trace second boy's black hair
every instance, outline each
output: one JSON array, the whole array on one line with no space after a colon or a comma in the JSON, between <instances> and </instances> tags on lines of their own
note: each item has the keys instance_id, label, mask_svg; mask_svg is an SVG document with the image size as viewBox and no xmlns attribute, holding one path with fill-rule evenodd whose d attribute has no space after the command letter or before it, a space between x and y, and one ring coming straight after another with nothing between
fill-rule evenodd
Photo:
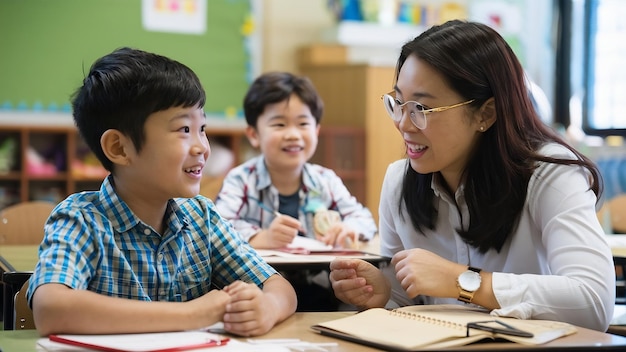
<instances>
[{"instance_id":1,"label":"second boy's black hair","mask_svg":"<svg viewBox=\"0 0 626 352\"><path fill-rule=\"evenodd\" d=\"M281 102L288 99L293 94L297 95L304 104L308 106L313 116L319 125L323 114L323 103L314 86L308 78L303 76L299 76L286 72L270 72L261 75L253 82L244 98L243 105L246 121L249 126L256 127L257 120L264 111L267 105Z\"/></svg>"},{"instance_id":2,"label":"second boy's black hair","mask_svg":"<svg viewBox=\"0 0 626 352\"><path fill-rule=\"evenodd\" d=\"M126 47L117 49L97 60L91 67L82 84L72 96L72 102L74 121L83 139L108 171L113 171L113 164L104 154L100 144L100 138L106 130L116 129L131 139L136 149L140 151L144 141L144 123L150 114L174 107L187 107L198 106L202 108L205 103L205 92L196 74L188 67L176 61L160 55Z\"/></svg>"}]
</instances>

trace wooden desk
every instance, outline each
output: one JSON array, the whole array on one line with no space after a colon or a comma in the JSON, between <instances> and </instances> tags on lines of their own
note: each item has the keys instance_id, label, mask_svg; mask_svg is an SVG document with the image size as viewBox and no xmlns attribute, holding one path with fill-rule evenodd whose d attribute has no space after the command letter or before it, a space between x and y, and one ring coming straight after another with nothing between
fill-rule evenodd
<instances>
[{"instance_id":1,"label":"wooden desk","mask_svg":"<svg viewBox=\"0 0 626 352\"><path fill-rule=\"evenodd\" d=\"M622 234L607 234L606 239L611 249L613 256L626 257L626 235Z\"/></svg>"},{"instance_id":2,"label":"wooden desk","mask_svg":"<svg viewBox=\"0 0 626 352\"><path fill-rule=\"evenodd\" d=\"M365 243L359 250L363 252L359 254L317 254L306 255L298 254L291 254L273 250L257 250L263 258L278 271L303 270L321 270L328 269L330 262L338 256L345 258L355 258L362 259L380 267L387 264L391 259L379 255L380 251L380 240L377 234L373 239Z\"/></svg>"},{"instance_id":3,"label":"wooden desk","mask_svg":"<svg viewBox=\"0 0 626 352\"><path fill-rule=\"evenodd\" d=\"M611 249L613 256L620 257L626 257L626 247L612 247Z\"/></svg>"},{"instance_id":4,"label":"wooden desk","mask_svg":"<svg viewBox=\"0 0 626 352\"><path fill-rule=\"evenodd\" d=\"M337 257L362 259L379 267L388 263L390 258L384 257L377 254L373 254L364 252L359 254L306 254L292 254L271 250L259 250L259 252L264 259L278 271L303 270L327 270L331 261Z\"/></svg>"},{"instance_id":5,"label":"wooden desk","mask_svg":"<svg viewBox=\"0 0 626 352\"><path fill-rule=\"evenodd\" d=\"M626 336L626 305L622 304L616 304L615 306L613 318L609 327L608 332L622 336Z\"/></svg>"},{"instance_id":6,"label":"wooden desk","mask_svg":"<svg viewBox=\"0 0 626 352\"><path fill-rule=\"evenodd\" d=\"M33 271L38 261L38 245L4 245L0 247L0 271Z\"/></svg>"},{"instance_id":7,"label":"wooden desk","mask_svg":"<svg viewBox=\"0 0 626 352\"><path fill-rule=\"evenodd\" d=\"M561 338L541 346L524 346L512 343L496 342L489 342L471 345L460 348L444 350L449 352L458 351L531 351L626 351L626 338L582 328L575 334ZM341 352L345 351L358 352L380 351L377 349L320 335L310 330L310 326L320 322L339 318L355 313L347 312L310 312L306 313L296 313L286 321L278 325L267 334L256 338L266 339L295 338L310 342L337 342L337 347L325 347L328 352ZM10 330L8 331L0 331L0 339L3 352L11 352L18 351L22 352L37 351L36 342L39 337L35 330ZM219 352L219 348L210 348L211 352Z\"/></svg>"},{"instance_id":8,"label":"wooden desk","mask_svg":"<svg viewBox=\"0 0 626 352\"><path fill-rule=\"evenodd\" d=\"M33 271L38 261L38 245L6 245L0 247L0 272L5 271ZM328 269L328 265L335 256L331 255L290 255L286 254L282 257L274 256L263 256L264 259L278 270L309 269L313 270L320 269ZM388 258L380 256L376 254L365 253L361 255L347 255L343 257L360 258L377 265L388 262Z\"/></svg>"}]
</instances>

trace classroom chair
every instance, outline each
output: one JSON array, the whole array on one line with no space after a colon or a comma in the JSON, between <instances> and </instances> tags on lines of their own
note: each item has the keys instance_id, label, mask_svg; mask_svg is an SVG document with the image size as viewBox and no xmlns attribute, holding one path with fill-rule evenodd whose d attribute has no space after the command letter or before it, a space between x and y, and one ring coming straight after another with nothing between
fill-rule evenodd
<instances>
[{"instance_id":1,"label":"classroom chair","mask_svg":"<svg viewBox=\"0 0 626 352\"><path fill-rule=\"evenodd\" d=\"M608 221L612 232L618 234L626 234L626 194L620 194L608 200L607 200L597 213L598 218L603 225Z\"/></svg>"},{"instance_id":2,"label":"classroom chair","mask_svg":"<svg viewBox=\"0 0 626 352\"><path fill-rule=\"evenodd\" d=\"M32 271L14 271L12 272L4 272L2 275L2 280L4 284L3 311L3 316L4 330L34 329L35 327L31 309L29 307L26 298L26 290L30 276L32 275Z\"/></svg>"},{"instance_id":3,"label":"classroom chair","mask_svg":"<svg viewBox=\"0 0 626 352\"><path fill-rule=\"evenodd\" d=\"M14 329L17 330L35 329L35 325L32 311L28 304L26 293L28 287L29 281L23 282L23 284L15 295L14 302Z\"/></svg>"},{"instance_id":4,"label":"classroom chair","mask_svg":"<svg viewBox=\"0 0 626 352\"><path fill-rule=\"evenodd\" d=\"M36 245L42 242L44 231L44 225L56 203L45 201L30 201L15 204L5 208L0 211L0 245Z\"/></svg>"},{"instance_id":5,"label":"classroom chair","mask_svg":"<svg viewBox=\"0 0 626 352\"><path fill-rule=\"evenodd\" d=\"M48 201L28 201L15 204L2 209L0 212L0 246L19 245L37 245L41 243L44 235L44 225L50 214L56 204ZM4 301L4 289L0 291L0 301ZM3 315L3 306L0 304L0 315Z\"/></svg>"},{"instance_id":6,"label":"classroom chair","mask_svg":"<svg viewBox=\"0 0 626 352\"><path fill-rule=\"evenodd\" d=\"M215 201L220 190L223 184L224 176L203 176L201 181L200 190L200 194L214 201Z\"/></svg>"}]
</instances>

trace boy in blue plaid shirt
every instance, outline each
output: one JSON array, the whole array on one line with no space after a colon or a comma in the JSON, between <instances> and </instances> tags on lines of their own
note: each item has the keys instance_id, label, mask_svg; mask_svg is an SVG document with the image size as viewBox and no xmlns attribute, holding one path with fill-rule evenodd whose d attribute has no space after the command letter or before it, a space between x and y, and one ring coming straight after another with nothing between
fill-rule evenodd
<instances>
[{"instance_id":1,"label":"boy in blue plaid shirt","mask_svg":"<svg viewBox=\"0 0 626 352\"><path fill-rule=\"evenodd\" d=\"M205 134L206 122L204 113L205 93L197 76L187 67L163 56L123 47L97 60L73 97L74 120L82 136L110 174L102 184L100 190L71 195L56 207L45 226L45 237L40 247L39 258L27 292L39 334L67 333L82 334L155 332L203 328L222 320L226 331L243 336L262 335L295 312L297 300L292 286L261 258L217 211L209 199L198 195L203 167L210 154L210 147Z\"/></svg>"}]
</instances>

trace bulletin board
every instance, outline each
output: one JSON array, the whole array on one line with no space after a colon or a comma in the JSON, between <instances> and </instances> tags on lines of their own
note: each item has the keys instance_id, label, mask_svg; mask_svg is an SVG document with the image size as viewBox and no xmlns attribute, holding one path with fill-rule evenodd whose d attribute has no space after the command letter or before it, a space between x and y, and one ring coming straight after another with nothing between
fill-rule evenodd
<instances>
[{"instance_id":1,"label":"bulletin board","mask_svg":"<svg viewBox=\"0 0 626 352\"><path fill-rule=\"evenodd\" d=\"M241 101L255 73L253 67L255 40L254 18L252 0L206 0L206 31L194 34L147 30L142 23L142 12L146 7L166 4L193 5L195 0L1 0L0 5L0 111L30 111L71 112L70 96L80 85L85 74L96 59L120 47L127 46L157 53L174 59L188 66L197 73L207 93L206 114L228 118L241 118Z\"/></svg>"}]
</instances>

